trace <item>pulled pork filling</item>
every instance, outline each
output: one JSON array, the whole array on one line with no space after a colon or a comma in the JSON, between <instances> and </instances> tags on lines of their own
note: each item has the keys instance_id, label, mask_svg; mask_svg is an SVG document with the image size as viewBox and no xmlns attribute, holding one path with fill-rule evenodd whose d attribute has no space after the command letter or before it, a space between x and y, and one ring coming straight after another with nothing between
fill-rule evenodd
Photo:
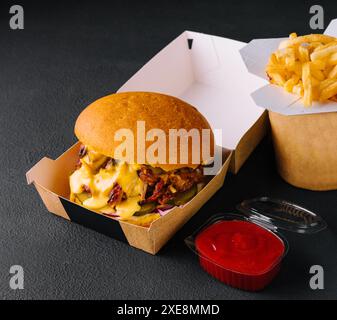
<instances>
[{"instance_id":1,"label":"pulled pork filling","mask_svg":"<svg viewBox=\"0 0 337 320\"><path fill-rule=\"evenodd\" d=\"M193 198L204 185L204 178L202 165L195 169L185 168L169 171L165 171L160 168L147 165L130 164L102 155L87 147L82 145L79 152L79 160L76 166L76 169L70 177L70 200L80 204L90 209L95 210L105 215L145 226L149 226L151 222L159 218L161 212L167 210L176 205L183 205Z\"/></svg>"},{"instance_id":2,"label":"pulled pork filling","mask_svg":"<svg viewBox=\"0 0 337 320\"><path fill-rule=\"evenodd\" d=\"M146 193L143 202L151 202L155 201L161 204L174 204L175 196L184 193L198 184L203 182L204 178L201 166L195 169L185 168L166 172L159 168L154 168L148 165L142 165L138 173L139 177L146 185Z\"/></svg>"}]
</instances>

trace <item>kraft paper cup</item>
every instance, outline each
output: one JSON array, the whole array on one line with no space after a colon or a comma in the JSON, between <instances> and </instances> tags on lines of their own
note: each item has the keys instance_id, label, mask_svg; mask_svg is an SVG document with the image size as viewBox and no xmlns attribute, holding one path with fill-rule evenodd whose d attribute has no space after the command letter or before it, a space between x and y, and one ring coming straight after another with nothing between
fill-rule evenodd
<instances>
[{"instance_id":1,"label":"kraft paper cup","mask_svg":"<svg viewBox=\"0 0 337 320\"><path fill-rule=\"evenodd\" d=\"M321 191L337 189L337 112L289 116L269 111L269 115L276 158L279 173L283 179L294 186L310 190Z\"/></svg>"}]
</instances>

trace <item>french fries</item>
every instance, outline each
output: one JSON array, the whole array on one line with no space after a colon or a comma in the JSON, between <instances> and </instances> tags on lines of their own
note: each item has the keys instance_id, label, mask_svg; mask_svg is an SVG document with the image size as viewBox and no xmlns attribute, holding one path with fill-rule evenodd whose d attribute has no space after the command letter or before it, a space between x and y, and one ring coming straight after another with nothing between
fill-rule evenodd
<instances>
[{"instance_id":1,"label":"french fries","mask_svg":"<svg viewBox=\"0 0 337 320\"><path fill-rule=\"evenodd\" d=\"M311 106L313 101L319 101L324 102L328 100L337 101L337 38L320 34L312 34L298 37L296 33L292 33L287 40L280 43L278 50L271 55L267 66L266 71L271 83L281 86L288 92L298 95L302 97L304 106Z\"/></svg>"},{"instance_id":2,"label":"french fries","mask_svg":"<svg viewBox=\"0 0 337 320\"><path fill-rule=\"evenodd\" d=\"M305 106L310 105L312 101L312 90L311 71L311 67L310 62L305 62L302 67L302 79L304 91L303 100Z\"/></svg>"}]
</instances>

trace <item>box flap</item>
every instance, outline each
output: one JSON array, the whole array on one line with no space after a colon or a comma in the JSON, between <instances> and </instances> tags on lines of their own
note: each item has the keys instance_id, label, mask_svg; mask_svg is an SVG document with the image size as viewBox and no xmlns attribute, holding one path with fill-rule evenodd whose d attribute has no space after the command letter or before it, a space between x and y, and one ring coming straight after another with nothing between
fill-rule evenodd
<instances>
[{"instance_id":1,"label":"box flap","mask_svg":"<svg viewBox=\"0 0 337 320\"><path fill-rule=\"evenodd\" d=\"M194 105L207 119L214 129L222 129L222 139L216 139L217 144L227 149L234 150L243 136L261 116L264 109L257 107L249 94L267 82L246 72L245 66L240 56L239 50L243 47L245 43L229 39L190 31L186 31L174 40L147 63L128 81L120 88L117 92L134 91L150 91L168 94L178 97Z\"/></svg>"},{"instance_id":2,"label":"box flap","mask_svg":"<svg viewBox=\"0 0 337 320\"><path fill-rule=\"evenodd\" d=\"M335 20L332 20L326 29L324 33L324 34L332 36L337 37L337 19L333 19Z\"/></svg>"},{"instance_id":3,"label":"box flap","mask_svg":"<svg viewBox=\"0 0 337 320\"><path fill-rule=\"evenodd\" d=\"M285 40L287 38L273 38L269 39L255 39L249 42L248 45L244 46L240 51L241 56L249 72L259 77L265 79L268 83L268 79L266 75L265 68L268 62L270 56L273 52L277 50L279 45L281 41Z\"/></svg>"}]
</instances>

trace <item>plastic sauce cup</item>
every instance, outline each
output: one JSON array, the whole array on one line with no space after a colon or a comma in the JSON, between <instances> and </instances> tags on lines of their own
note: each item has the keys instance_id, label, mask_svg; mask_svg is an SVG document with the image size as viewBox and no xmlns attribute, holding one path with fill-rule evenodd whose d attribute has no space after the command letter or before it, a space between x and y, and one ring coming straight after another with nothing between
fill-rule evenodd
<instances>
[{"instance_id":1,"label":"plastic sauce cup","mask_svg":"<svg viewBox=\"0 0 337 320\"><path fill-rule=\"evenodd\" d=\"M277 230L280 228L299 233L314 233L326 228L326 223L316 214L297 205L281 200L264 197L242 202L237 208L242 214L225 213L213 216L198 230L185 240L187 245L199 258L199 263L204 270L215 278L230 286L249 291L255 291L262 290L271 282L281 269L281 263L289 248L288 240Z\"/></svg>"}]
</instances>

